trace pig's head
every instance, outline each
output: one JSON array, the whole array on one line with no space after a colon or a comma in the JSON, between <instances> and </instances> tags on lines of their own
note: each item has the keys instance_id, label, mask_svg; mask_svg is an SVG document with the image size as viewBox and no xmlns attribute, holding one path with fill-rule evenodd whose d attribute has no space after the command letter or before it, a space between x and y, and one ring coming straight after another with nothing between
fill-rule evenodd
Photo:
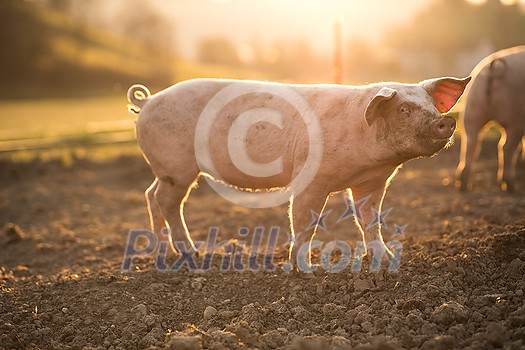
<instances>
[{"instance_id":1,"label":"pig's head","mask_svg":"<svg viewBox=\"0 0 525 350\"><path fill-rule=\"evenodd\" d=\"M442 115L449 112L459 99L471 78L459 79L446 77L428 80L415 84L408 85L402 84L386 84L377 91L376 95L372 97L365 111L365 118L368 125L376 128L378 141L401 158L408 159L423 156L429 156L433 155L450 143L456 126L455 118Z\"/></svg>"}]
</instances>

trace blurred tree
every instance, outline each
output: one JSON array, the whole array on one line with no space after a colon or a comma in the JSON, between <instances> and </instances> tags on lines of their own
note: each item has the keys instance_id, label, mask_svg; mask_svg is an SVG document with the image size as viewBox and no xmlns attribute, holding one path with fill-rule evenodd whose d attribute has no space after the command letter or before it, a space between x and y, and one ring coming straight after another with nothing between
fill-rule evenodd
<instances>
[{"instance_id":1,"label":"blurred tree","mask_svg":"<svg viewBox=\"0 0 525 350\"><path fill-rule=\"evenodd\" d=\"M456 60L459 55L487 43L495 50L525 43L525 15L517 4L505 6L498 0L489 0L483 4L473 4L464 0L439 0L417 16L410 24L393 29L386 36L386 44L399 52L410 53L416 52L435 57L441 66L445 68L453 69Z\"/></svg>"},{"instance_id":2,"label":"blurred tree","mask_svg":"<svg viewBox=\"0 0 525 350\"><path fill-rule=\"evenodd\" d=\"M70 14L71 10L71 4L72 6L71 0L47 0L45 1L47 5L47 6L50 10L59 12L65 14Z\"/></svg>"},{"instance_id":3,"label":"blurred tree","mask_svg":"<svg viewBox=\"0 0 525 350\"><path fill-rule=\"evenodd\" d=\"M241 63L235 45L227 39L222 37L210 37L201 40L198 44L198 58L201 62L206 63L230 65L237 65Z\"/></svg>"},{"instance_id":4,"label":"blurred tree","mask_svg":"<svg viewBox=\"0 0 525 350\"><path fill-rule=\"evenodd\" d=\"M89 93L104 93L115 90L117 86L127 86L137 81L143 81L152 86L164 86L172 82L173 62L150 51L139 51L135 45L130 49L127 41L108 34L98 28L94 31L88 27L72 21L70 16L65 16L59 9L50 13L50 8L43 3L15 0L0 0L0 39L2 43L2 55L0 55L0 75L2 82L0 86L0 99L16 96L28 96L73 95Z\"/></svg>"},{"instance_id":5,"label":"blurred tree","mask_svg":"<svg viewBox=\"0 0 525 350\"><path fill-rule=\"evenodd\" d=\"M39 5L45 10L59 13L64 16L74 19L74 22L81 27L98 26L102 24L100 15L103 10L102 7L107 3L103 0L76 1L74 0L42 0L36 4Z\"/></svg>"},{"instance_id":6,"label":"blurred tree","mask_svg":"<svg viewBox=\"0 0 525 350\"><path fill-rule=\"evenodd\" d=\"M346 67L345 71L346 79L353 83L362 83L368 80L374 80L374 75L373 73L379 65L378 58L374 49L368 41L358 38L354 38L350 40L348 47L346 61Z\"/></svg>"},{"instance_id":7,"label":"blurred tree","mask_svg":"<svg viewBox=\"0 0 525 350\"><path fill-rule=\"evenodd\" d=\"M258 59L256 68L273 75L280 79L289 80L301 80L310 79L317 74L319 67L316 57L312 50L309 42L304 39L285 39L270 45L268 45L258 50ZM331 67L325 67L328 75Z\"/></svg>"},{"instance_id":8,"label":"blurred tree","mask_svg":"<svg viewBox=\"0 0 525 350\"><path fill-rule=\"evenodd\" d=\"M222 37L209 37L200 41L198 45L198 58L201 62L247 68L264 73L268 77L272 79L285 80L313 80L320 75L330 75L331 65L320 65L320 58L315 55L308 41L303 39L285 39L272 44L263 44L257 39L252 40L250 44L244 44L236 47L234 43L226 38Z\"/></svg>"},{"instance_id":9,"label":"blurred tree","mask_svg":"<svg viewBox=\"0 0 525 350\"><path fill-rule=\"evenodd\" d=\"M14 0L0 1L0 41L2 42L3 52L0 56L0 75L3 81L16 83L16 78L26 78L33 74L38 68L46 68L49 62L49 58L52 53L50 47L50 30L43 22L36 20L35 12L28 4Z\"/></svg>"},{"instance_id":10,"label":"blurred tree","mask_svg":"<svg viewBox=\"0 0 525 350\"><path fill-rule=\"evenodd\" d=\"M310 70L314 68L315 63L315 59L314 54L310 46L309 42L305 39L298 39L300 40L295 40L287 44L289 45L284 50L284 58L287 68L295 75L308 74Z\"/></svg>"},{"instance_id":11,"label":"blurred tree","mask_svg":"<svg viewBox=\"0 0 525 350\"><path fill-rule=\"evenodd\" d=\"M120 27L124 34L132 40L140 43L146 48L163 54L164 55L171 56L175 54L175 42L173 34L173 24L164 16L148 3L140 0L129 0L123 3L122 9L119 14Z\"/></svg>"},{"instance_id":12,"label":"blurred tree","mask_svg":"<svg viewBox=\"0 0 525 350\"><path fill-rule=\"evenodd\" d=\"M398 62L389 55L375 45L361 38L354 38L349 41L347 52L346 69L345 80L350 83L361 84L377 81L394 80L406 80L402 73L402 70Z\"/></svg>"}]
</instances>

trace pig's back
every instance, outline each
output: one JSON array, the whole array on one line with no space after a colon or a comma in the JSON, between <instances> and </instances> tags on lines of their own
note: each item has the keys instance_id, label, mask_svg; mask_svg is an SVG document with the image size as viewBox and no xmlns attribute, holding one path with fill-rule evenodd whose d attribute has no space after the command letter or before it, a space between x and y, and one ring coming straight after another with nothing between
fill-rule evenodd
<instances>
[{"instance_id":1,"label":"pig's back","mask_svg":"<svg viewBox=\"0 0 525 350\"><path fill-rule=\"evenodd\" d=\"M257 163L267 163L282 156L284 172L281 176L267 178L269 183L288 184L294 165L296 149L304 143L306 136L306 124L286 100L286 94L296 89L284 84L251 81L212 79L195 79L176 84L150 97L141 110L136 122L136 132L137 140L146 158L152 163L168 168L176 167L180 163L196 165L195 139L206 140L206 151L211 153L218 172L227 175L223 176L227 181L240 187L251 187L244 181L247 176L234 169L230 153L240 151L229 146L231 132L234 128L234 123L240 115L247 111L261 109L263 114L254 115L254 118L264 117L264 109L278 112L282 118L282 126L276 125L274 121L266 122L254 119L247 130L242 129L241 134L246 131L244 144L249 155ZM280 98L281 90L284 98Z\"/></svg>"},{"instance_id":2,"label":"pig's back","mask_svg":"<svg viewBox=\"0 0 525 350\"><path fill-rule=\"evenodd\" d=\"M471 73L475 78L468 92L468 103L476 103L478 106L489 110L493 118L502 124L509 124L516 123L521 124L525 123L525 106L522 102L525 95L525 46L519 46L513 48L502 50L488 56L479 63Z\"/></svg>"}]
</instances>

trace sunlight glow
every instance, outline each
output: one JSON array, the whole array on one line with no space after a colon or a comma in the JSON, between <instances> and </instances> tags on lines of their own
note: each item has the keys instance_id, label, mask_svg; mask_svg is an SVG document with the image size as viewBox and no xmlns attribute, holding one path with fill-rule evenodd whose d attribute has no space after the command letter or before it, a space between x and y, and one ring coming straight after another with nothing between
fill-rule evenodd
<instances>
[{"instance_id":1,"label":"sunlight glow","mask_svg":"<svg viewBox=\"0 0 525 350\"><path fill-rule=\"evenodd\" d=\"M252 62L255 58L255 51L253 47L251 45L247 44L243 44L239 46L237 50L237 54L242 63L248 63Z\"/></svg>"},{"instance_id":2,"label":"sunlight glow","mask_svg":"<svg viewBox=\"0 0 525 350\"><path fill-rule=\"evenodd\" d=\"M501 4L505 6L510 6L518 4L521 6L525 6L525 0L500 0ZM475 5L481 5L485 4L488 0L467 0L467 2L468 2Z\"/></svg>"},{"instance_id":3,"label":"sunlight glow","mask_svg":"<svg viewBox=\"0 0 525 350\"><path fill-rule=\"evenodd\" d=\"M466 0L469 2L475 5L481 5L487 2L487 0Z\"/></svg>"}]
</instances>

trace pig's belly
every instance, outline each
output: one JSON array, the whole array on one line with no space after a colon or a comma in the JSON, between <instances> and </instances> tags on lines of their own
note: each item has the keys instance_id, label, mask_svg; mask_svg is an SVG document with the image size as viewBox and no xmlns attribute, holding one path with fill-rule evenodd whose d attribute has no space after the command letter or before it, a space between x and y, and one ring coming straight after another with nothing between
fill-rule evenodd
<instances>
[{"instance_id":1,"label":"pig's belly","mask_svg":"<svg viewBox=\"0 0 525 350\"><path fill-rule=\"evenodd\" d=\"M218 176L205 172L203 173L214 180L237 188L250 191L251 190L269 190L283 188L289 186L291 182L291 177L287 174L283 174L266 177L255 177L233 171L227 173L223 173Z\"/></svg>"},{"instance_id":2,"label":"pig's belly","mask_svg":"<svg viewBox=\"0 0 525 350\"><path fill-rule=\"evenodd\" d=\"M230 126L226 128L216 128L209 136L209 155L213 163L214 169L200 169L212 177L233 186L245 189L269 189L285 187L291 183L294 166L298 165L294 158L292 149L291 134L286 128L279 128L268 122L258 122L251 125L243 131L236 130Z\"/></svg>"}]
</instances>

